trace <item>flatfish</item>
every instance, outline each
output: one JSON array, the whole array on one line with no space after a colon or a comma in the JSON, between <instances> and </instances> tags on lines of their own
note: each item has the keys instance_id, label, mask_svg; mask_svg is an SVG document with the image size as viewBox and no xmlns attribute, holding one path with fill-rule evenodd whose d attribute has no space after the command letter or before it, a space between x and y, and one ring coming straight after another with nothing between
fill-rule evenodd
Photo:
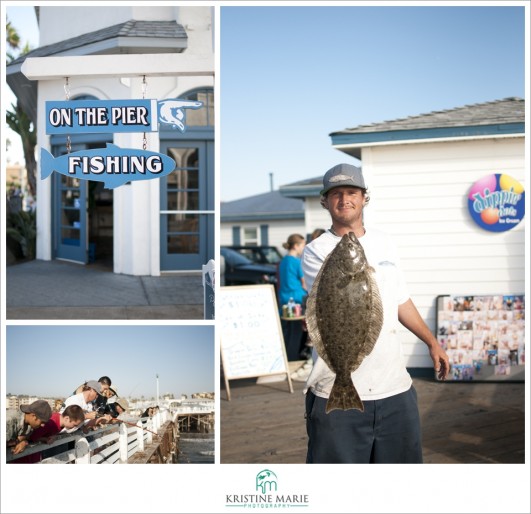
<instances>
[{"instance_id":1,"label":"flatfish","mask_svg":"<svg viewBox=\"0 0 531 514\"><path fill-rule=\"evenodd\" d=\"M363 248L353 232L344 235L333 251L326 257L313 285L307 301L306 319L309 336L318 354L336 375L326 406L326 414L335 409L345 410L354 409L364 410L363 403L351 379L351 373L356 370L373 349L381 330L383 322L383 311L381 298L374 276L374 269L368 264Z\"/></svg>"}]
</instances>

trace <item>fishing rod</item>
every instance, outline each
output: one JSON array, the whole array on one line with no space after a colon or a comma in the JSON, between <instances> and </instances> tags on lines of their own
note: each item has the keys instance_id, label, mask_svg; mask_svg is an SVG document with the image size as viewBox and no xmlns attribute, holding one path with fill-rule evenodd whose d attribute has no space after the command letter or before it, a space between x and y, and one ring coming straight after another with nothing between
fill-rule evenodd
<instances>
[{"instance_id":1,"label":"fishing rod","mask_svg":"<svg viewBox=\"0 0 531 514\"><path fill-rule=\"evenodd\" d=\"M136 428L141 428L146 431L150 432L155 435L158 436L159 434L148 429L143 427L140 427L136 424L115 418L111 418L112 421L117 421L132 426Z\"/></svg>"}]
</instances>

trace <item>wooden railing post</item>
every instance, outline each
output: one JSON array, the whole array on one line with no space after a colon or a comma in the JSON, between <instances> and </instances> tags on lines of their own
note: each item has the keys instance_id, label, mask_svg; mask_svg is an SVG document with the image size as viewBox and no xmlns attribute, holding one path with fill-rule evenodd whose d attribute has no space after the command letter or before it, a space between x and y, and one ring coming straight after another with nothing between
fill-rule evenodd
<instances>
[{"instance_id":1,"label":"wooden railing post","mask_svg":"<svg viewBox=\"0 0 531 514\"><path fill-rule=\"evenodd\" d=\"M136 425L137 427L136 431L137 437L138 451L144 451L145 446L144 443L144 431L142 426L142 422L139 420Z\"/></svg>"},{"instance_id":2,"label":"wooden railing post","mask_svg":"<svg viewBox=\"0 0 531 514\"><path fill-rule=\"evenodd\" d=\"M154 429L153 424L150 417L149 419L148 417L146 428L148 429L147 434L147 443L150 444L152 443L153 439L153 435L151 431Z\"/></svg>"},{"instance_id":3,"label":"wooden railing post","mask_svg":"<svg viewBox=\"0 0 531 514\"><path fill-rule=\"evenodd\" d=\"M121 462L127 462L128 458L128 439L127 426L125 423L121 423L119 431L119 446L120 458Z\"/></svg>"},{"instance_id":4,"label":"wooden railing post","mask_svg":"<svg viewBox=\"0 0 531 514\"><path fill-rule=\"evenodd\" d=\"M76 458L75 460L76 464L90 464L90 449L88 440L84 437L77 440L75 446L75 452Z\"/></svg>"}]
</instances>

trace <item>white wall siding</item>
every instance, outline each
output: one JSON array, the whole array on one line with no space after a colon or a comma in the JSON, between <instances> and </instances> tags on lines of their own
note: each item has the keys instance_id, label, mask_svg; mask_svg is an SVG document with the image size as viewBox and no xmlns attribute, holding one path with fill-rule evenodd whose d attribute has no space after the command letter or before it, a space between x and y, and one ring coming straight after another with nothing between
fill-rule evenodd
<instances>
[{"instance_id":1,"label":"white wall siding","mask_svg":"<svg viewBox=\"0 0 531 514\"><path fill-rule=\"evenodd\" d=\"M399 248L402 264L411 295L421 314L434 333L436 322L436 297L441 294L523 294L525 289L524 236L524 221L512 230L500 233L489 232L476 225L468 213L467 194L473 183L487 175L498 173L511 175L525 186L524 138L504 138L373 147L363 149L362 158L364 173L371 195L371 202L366 210L366 223L392 234ZM425 346L405 329L400 334L407 365L413 367L428 367L432 364Z\"/></svg>"},{"instance_id":2,"label":"white wall siding","mask_svg":"<svg viewBox=\"0 0 531 514\"><path fill-rule=\"evenodd\" d=\"M320 205L320 197L311 197L306 199L305 204L306 233L311 234L316 229L321 228L327 230L331 225L331 219L328 211Z\"/></svg>"}]
</instances>

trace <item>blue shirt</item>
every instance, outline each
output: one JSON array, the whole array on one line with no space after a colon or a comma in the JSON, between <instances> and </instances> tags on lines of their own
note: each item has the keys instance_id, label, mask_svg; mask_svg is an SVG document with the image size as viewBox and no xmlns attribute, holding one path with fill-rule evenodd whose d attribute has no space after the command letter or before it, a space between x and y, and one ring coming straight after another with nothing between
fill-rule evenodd
<instances>
[{"instance_id":1,"label":"blue shirt","mask_svg":"<svg viewBox=\"0 0 531 514\"><path fill-rule=\"evenodd\" d=\"M294 299L295 303L301 304L304 297L307 293L305 289L302 286L301 280L303 276L301 261L299 257L287 255L281 260L279 267L279 308L281 309L283 304L287 304L290 298Z\"/></svg>"}]
</instances>

